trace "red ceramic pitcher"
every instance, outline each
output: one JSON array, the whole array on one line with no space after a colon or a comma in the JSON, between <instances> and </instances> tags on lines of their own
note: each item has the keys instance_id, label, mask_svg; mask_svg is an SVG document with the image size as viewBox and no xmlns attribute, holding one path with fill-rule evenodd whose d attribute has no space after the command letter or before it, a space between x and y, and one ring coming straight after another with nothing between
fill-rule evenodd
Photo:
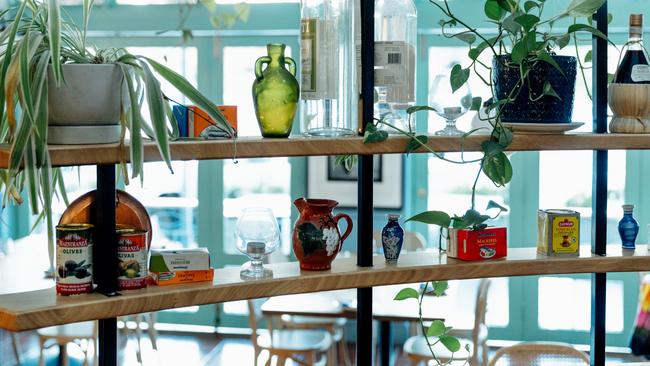
<instances>
[{"instance_id":1,"label":"red ceramic pitcher","mask_svg":"<svg viewBox=\"0 0 650 366\"><path fill-rule=\"evenodd\" d=\"M300 198L293 201L300 214L294 226L293 233L293 251L300 263L300 268L304 270L327 270L331 268L331 263L342 248L343 242L350 234L353 226L352 219L345 214L332 215L332 210L338 205L338 201L322 199L310 199ZM341 235L337 223L342 219L346 219L347 227L345 233Z\"/></svg>"}]
</instances>

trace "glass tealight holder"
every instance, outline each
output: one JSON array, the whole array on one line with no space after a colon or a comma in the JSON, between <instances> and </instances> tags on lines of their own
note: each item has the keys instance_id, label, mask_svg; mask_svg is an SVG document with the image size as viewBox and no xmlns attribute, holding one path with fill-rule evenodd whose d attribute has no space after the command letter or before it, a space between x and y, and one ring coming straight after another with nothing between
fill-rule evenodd
<instances>
[{"instance_id":1,"label":"glass tealight holder","mask_svg":"<svg viewBox=\"0 0 650 366\"><path fill-rule=\"evenodd\" d=\"M255 279L268 278L273 276L272 270L263 267L263 260L265 256L273 252L279 244L280 233L277 221L271 209L265 208L248 208L243 210L242 214L238 220L236 225L237 245L238 250L249 257L250 261L243 265L240 274L241 279Z\"/></svg>"}]
</instances>

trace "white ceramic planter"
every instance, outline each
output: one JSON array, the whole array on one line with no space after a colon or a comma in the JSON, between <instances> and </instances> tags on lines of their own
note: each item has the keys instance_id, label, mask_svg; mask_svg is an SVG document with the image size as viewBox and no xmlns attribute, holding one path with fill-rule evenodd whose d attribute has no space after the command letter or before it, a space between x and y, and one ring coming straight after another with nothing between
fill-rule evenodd
<instances>
[{"instance_id":1,"label":"white ceramic planter","mask_svg":"<svg viewBox=\"0 0 650 366\"><path fill-rule=\"evenodd\" d=\"M119 67L113 64L67 64L63 66L64 81L58 88L54 80L51 68L48 72L48 118L49 122L48 135L48 143L55 144L89 144L114 143L119 141L120 131L119 122L123 76Z\"/></svg>"}]
</instances>

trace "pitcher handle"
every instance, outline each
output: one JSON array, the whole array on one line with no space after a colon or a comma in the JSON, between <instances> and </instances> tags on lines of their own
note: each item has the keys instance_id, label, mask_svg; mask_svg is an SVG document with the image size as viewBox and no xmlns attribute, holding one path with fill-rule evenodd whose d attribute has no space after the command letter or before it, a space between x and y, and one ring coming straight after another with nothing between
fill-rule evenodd
<instances>
[{"instance_id":1,"label":"pitcher handle","mask_svg":"<svg viewBox=\"0 0 650 366\"><path fill-rule=\"evenodd\" d=\"M290 57L285 57L285 64L289 65L289 70L291 74L295 77L296 75L296 71L297 69L295 61Z\"/></svg>"},{"instance_id":2,"label":"pitcher handle","mask_svg":"<svg viewBox=\"0 0 650 366\"><path fill-rule=\"evenodd\" d=\"M268 64L271 62L271 58L268 56L264 56L259 58L258 58L255 64L255 73L256 77L258 80L263 78L262 69L263 64Z\"/></svg>"},{"instance_id":3,"label":"pitcher handle","mask_svg":"<svg viewBox=\"0 0 650 366\"><path fill-rule=\"evenodd\" d=\"M334 221L336 222L338 228L338 224L341 219L345 219L347 223L347 227L345 233L341 236L340 245L338 249L339 253L341 249L342 249L344 240L349 236L352 230L353 226L353 222L350 216L346 214L340 213L342 214L338 214L334 217Z\"/></svg>"}]
</instances>

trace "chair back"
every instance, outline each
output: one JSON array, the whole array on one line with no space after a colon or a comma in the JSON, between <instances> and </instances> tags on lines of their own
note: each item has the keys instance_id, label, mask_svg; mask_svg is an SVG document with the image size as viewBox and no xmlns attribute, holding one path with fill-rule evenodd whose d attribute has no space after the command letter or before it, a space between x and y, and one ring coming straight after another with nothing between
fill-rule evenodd
<instances>
[{"instance_id":1,"label":"chair back","mask_svg":"<svg viewBox=\"0 0 650 366\"><path fill-rule=\"evenodd\" d=\"M424 237L421 233L414 231L405 231L404 236L402 250L404 251L411 252L420 250L424 250L426 246L426 241ZM379 251L382 246L381 231L378 230L373 232L373 241L375 249L375 252L379 252Z\"/></svg>"},{"instance_id":2,"label":"chair back","mask_svg":"<svg viewBox=\"0 0 650 366\"><path fill-rule=\"evenodd\" d=\"M553 365L558 364L567 365L571 364L578 365L589 365L590 361L586 355L569 344L554 342L525 342L516 345L499 349L494 355L488 366L506 365L510 366L521 365L529 366L544 365Z\"/></svg>"},{"instance_id":3,"label":"chair back","mask_svg":"<svg viewBox=\"0 0 650 366\"><path fill-rule=\"evenodd\" d=\"M471 364L483 365L487 363L488 356L487 349L488 328L486 324L487 300L488 292L491 285L491 281L488 277L480 280L477 292L475 308L474 326L471 332L471 336L473 344L472 360Z\"/></svg>"}]
</instances>

